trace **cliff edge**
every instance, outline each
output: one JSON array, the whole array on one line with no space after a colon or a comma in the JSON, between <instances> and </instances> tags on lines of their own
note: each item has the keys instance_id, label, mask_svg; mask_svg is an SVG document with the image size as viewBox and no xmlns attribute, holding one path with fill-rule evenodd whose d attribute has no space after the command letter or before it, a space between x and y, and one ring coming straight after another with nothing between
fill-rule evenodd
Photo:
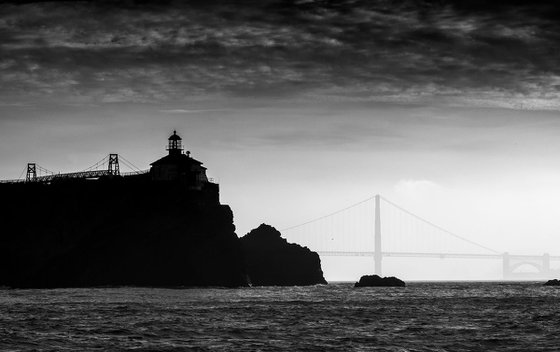
<instances>
[{"instance_id":1,"label":"cliff edge","mask_svg":"<svg viewBox=\"0 0 560 352\"><path fill-rule=\"evenodd\" d=\"M152 182L147 174L135 177L117 177L95 180L70 180L49 184L33 183L0 185L2 200L0 207L0 286L32 288L111 286L131 285L136 286L246 286L247 282L240 242L234 231L233 216L230 208L211 197L205 197L204 191L190 191L178 182Z\"/></svg>"},{"instance_id":2,"label":"cliff edge","mask_svg":"<svg viewBox=\"0 0 560 352\"><path fill-rule=\"evenodd\" d=\"M288 243L274 227L262 223L258 228L254 229L240 239L245 257L247 272L253 286L299 286L321 284L327 283L323 276L319 255L305 247L294 244Z\"/></svg>"}]
</instances>

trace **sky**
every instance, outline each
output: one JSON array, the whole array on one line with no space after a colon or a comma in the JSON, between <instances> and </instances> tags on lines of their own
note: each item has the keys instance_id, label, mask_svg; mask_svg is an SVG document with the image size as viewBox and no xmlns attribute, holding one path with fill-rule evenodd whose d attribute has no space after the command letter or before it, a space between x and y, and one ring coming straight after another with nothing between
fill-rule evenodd
<instances>
[{"instance_id":1,"label":"sky","mask_svg":"<svg viewBox=\"0 0 560 352\"><path fill-rule=\"evenodd\" d=\"M142 170L165 153L166 140L175 128L189 151L208 168L208 174L220 183L221 202L232 206L239 237L264 222L282 229L331 212L378 194L454 232L503 252L560 254L560 113L560 23L554 20L560 11L553 1L430 1L311 0L209 1L82 1L0 2L0 179L19 178L27 162L36 162L46 169L63 172L83 170L110 153L119 153Z\"/></svg>"}]
</instances>

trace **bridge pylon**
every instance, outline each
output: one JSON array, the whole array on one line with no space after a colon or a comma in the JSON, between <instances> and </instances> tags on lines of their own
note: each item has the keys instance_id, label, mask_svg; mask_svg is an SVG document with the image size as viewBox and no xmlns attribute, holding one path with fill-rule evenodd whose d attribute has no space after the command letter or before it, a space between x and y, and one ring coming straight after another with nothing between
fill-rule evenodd
<instances>
[{"instance_id":1,"label":"bridge pylon","mask_svg":"<svg viewBox=\"0 0 560 352\"><path fill-rule=\"evenodd\" d=\"M547 252L542 255L512 255L506 252L502 254L503 272L503 279L525 279L529 278L533 279L538 278L550 278L555 272L555 270L551 270L550 263L551 257ZM517 272L517 269L522 266L534 267L535 272ZM555 259L558 257L552 257Z\"/></svg>"},{"instance_id":2,"label":"bridge pylon","mask_svg":"<svg viewBox=\"0 0 560 352\"><path fill-rule=\"evenodd\" d=\"M381 235L381 219L380 198L379 194L375 196L375 211L374 246L374 271L376 275L382 276L382 258Z\"/></svg>"},{"instance_id":3,"label":"bridge pylon","mask_svg":"<svg viewBox=\"0 0 560 352\"><path fill-rule=\"evenodd\" d=\"M119 176L120 174L119 165L118 154L109 154L108 169L108 173L111 175L115 176Z\"/></svg>"},{"instance_id":4,"label":"bridge pylon","mask_svg":"<svg viewBox=\"0 0 560 352\"><path fill-rule=\"evenodd\" d=\"M503 276L503 278L504 280L509 279L511 275L510 264L510 256L508 252L504 252L502 255Z\"/></svg>"},{"instance_id":5,"label":"bridge pylon","mask_svg":"<svg viewBox=\"0 0 560 352\"><path fill-rule=\"evenodd\" d=\"M26 182L32 182L36 180L37 178L36 164L34 163L28 163L27 165Z\"/></svg>"}]
</instances>

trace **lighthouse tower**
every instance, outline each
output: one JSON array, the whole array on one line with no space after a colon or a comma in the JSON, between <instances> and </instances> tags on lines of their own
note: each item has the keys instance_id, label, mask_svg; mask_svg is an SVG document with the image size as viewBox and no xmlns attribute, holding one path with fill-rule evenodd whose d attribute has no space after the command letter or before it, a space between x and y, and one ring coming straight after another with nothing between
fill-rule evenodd
<instances>
[{"instance_id":1,"label":"lighthouse tower","mask_svg":"<svg viewBox=\"0 0 560 352\"><path fill-rule=\"evenodd\" d=\"M178 135L177 134L175 130L174 130L172 135L168 138L168 145L167 150L169 153L169 155L178 155L182 154L183 149L182 146L182 138Z\"/></svg>"},{"instance_id":2,"label":"lighthouse tower","mask_svg":"<svg viewBox=\"0 0 560 352\"><path fill-rule=\"evenodd\" d=\"M168 155L152 163L150 173L153 181L164 182L172 182L180 184L188 190L199 191L211 189L211 192L217 195L218 187L207 178L206 169L201 162L191 157L190 152L183 153L182 139L175 130L173 133L168 139L167 149Z\"/></svg>"}]
</instances>

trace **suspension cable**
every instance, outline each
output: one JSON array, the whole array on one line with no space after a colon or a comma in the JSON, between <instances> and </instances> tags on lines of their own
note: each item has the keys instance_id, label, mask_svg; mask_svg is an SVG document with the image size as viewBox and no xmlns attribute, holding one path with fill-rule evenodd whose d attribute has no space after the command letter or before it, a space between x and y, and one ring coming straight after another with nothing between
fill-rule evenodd
<instances>
[{"instance_id":1,"label":"suspension cable","mask_svg":"<svg viewBox=\"0 0 560 352\"><path fill-rule=\"evenodd\" d=\"M458 235L431 222L405 209L392 202L385 198L381 196L380 198L389 204L396 208L417 219L429 225L454 237L479 247L497 254L501 253L500 252L480 244Z\"/></svg>"},{"instance_id":2,"label":"suspension cable","mask_svg":"<svg viewBox=\"0 0 560 352\"><path fill-rule=\"evenodd\" d=\"M127 162L123 160L121 160L122 165L126 166L129 170L130 169L132 173L139 173L142 171L140 170L136 170L136 168L132 166L132 165Z\"/></svg>"},{"instance_id":3,"label":"suspension cable","mask_svg":"<svg viewBox=\"0 0 560 352\"><path fill-rule=\"evenodd\" d=\"M342 212L350 209L367 202L375 198L375 196L373 196L356 203L355 203L337 211L328 214L296 225L281 229L280 231L285 231L289 230L309 224L315 222L332 216L338 214Z\"/></svg>"},{"instance_id":4,"label":"suspension cable","mask_svg":"<svg viewBox=\"0 0 560 352\"><path fill-rule=\"evenodd\" d=\"M27 171L27 166L25 166L22 171L18 178L18 179L22 180L20 179L23 179L23 173L24 175Z\"/></svg>"},{"instance_id":5,"label":"suspension cable","mask_svg":"<svg viewBox=\"0 0 560 352\"><path fill-rule=\"evenodd\" d=\"M40 171L53 175L56 173L54 172L49 170L43 167L38 164L36 164L36 168Z\"/></svg>"},{"instance_id":6,"label":"suspension cable","mask_svg":"<svg viewBox=\"0 0 560 352\"><path fill-rule=\"evenodd\" d=\"M108 162L109 155L108 155L104 157L104 158L97 162L93 165L83 170L83 172L90 171L94 169L95 168L96 170L99 166L104 164Z\"/></svg>"},{"instance_id":7,"label":"suspension cable","mask_svg":"<svg viewBox=\"0 0 560 352\"><path fill-rule=\"evenodd\" d=\"M143 171L131 162L128 160L123 156L119 154L119 156L120 160L133 170L138 171Z\"/></svg>"}]
</instances>

